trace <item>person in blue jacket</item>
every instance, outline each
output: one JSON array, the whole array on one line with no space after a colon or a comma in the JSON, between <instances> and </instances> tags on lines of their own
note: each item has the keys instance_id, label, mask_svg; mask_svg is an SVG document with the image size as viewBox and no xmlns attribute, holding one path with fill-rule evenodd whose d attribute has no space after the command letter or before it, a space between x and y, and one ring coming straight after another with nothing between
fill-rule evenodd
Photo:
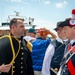
<instances>
[{"instance_id":1,"label":"person in blue jacket","mask_svg":"<svg viewBox=\"0 0 75 75\"><path fill-rule=\"evenodd\" d=\"M56 39L56 35L52 32L49 30L45 28L40 28L37 33L38 33L38 36L35 41L32 42L33 47L32 48L32 57L33 63L34 75L41 75L41 71L44 57L45 56L45 52L47 48L50 43L51 39L46 37L48 36L46 35L51 34L53 38L55 37Z\"/></svg>"}]
</instances>

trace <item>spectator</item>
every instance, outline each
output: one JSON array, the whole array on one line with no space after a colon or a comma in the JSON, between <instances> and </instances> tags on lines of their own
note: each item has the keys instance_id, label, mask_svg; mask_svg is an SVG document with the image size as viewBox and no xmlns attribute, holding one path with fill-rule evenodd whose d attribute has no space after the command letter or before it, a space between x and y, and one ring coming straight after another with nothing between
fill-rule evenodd
<instances>
[{"instance_id":1,"label":"spectator","mask_svg":"<svg viewBox=\"0 0 75 75\"><path fill-rule=\"evenodd\" d=\"M37 33L38 33L38 36L35 41L32 42L33 47L32 50L32 57L33 63L34 75L41 75L41 73L42 65L45 53L46 49L50 43L51 39L46 37L48 36L47 35L51 33L54 35L54 33L53 33L47 29L45 28L40 28Z\"/></svg>"},{"instance_id":2,"label":"spectator","mask_svg":"<svg viewBox=\"0 0 75 75\"><path fill-rule=\"evenodd\" d=\"M65 43L63 43L67 41L66 37L65 37L64 28L61 25L63 21L61 21L57 23L57 27L55 29L56 32L57 32L58 35L58 38L55 39L55 40L54 40L49 45L47 49L45 54L44 61L43 60L42 75L56 75L57 72L58 72L60 66L61 60L63 58L64 50L65 50ZM65 41L63 42L63 41Z\"/></svg>"},{"instance_id":3,"label":"spectator","mask_svg":"<svg viewBox=\"0 0 75 75\"><path fill-rule=\"evenodd\" d=\"M36 30L34 28L30 28L28 31L27 35L24 37L26 40L31 42L35 40L36 38Z\"/></svg>"}]
</instances>

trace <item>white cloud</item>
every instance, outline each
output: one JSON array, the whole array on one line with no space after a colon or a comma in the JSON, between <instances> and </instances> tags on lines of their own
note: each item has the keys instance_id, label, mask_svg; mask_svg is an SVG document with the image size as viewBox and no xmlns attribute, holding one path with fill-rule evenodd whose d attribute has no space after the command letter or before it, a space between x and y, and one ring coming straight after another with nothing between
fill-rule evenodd
<instances>
[{"instance_id":1,"label":"white cloud","mask_svg":"<svg viewBox=\"0 0 75 75\"><path fill-rule=\"evenodd\" d=\"M31 4L26 0L5 0L7 1L11 1L12 3L16 2L14 3L21 3L26 5ZM20 8L21 8L21 7L20 6Z\"/></svg>"},{"instance_id":2,"label":"white cloud","mask_svg":"<svg viewBox=\"0 0 75 75\"><path fill-rule=\"evenodd\" d=\"M10 0L5 0L8 1Z\"/></svg>"},{"instance_id":3,"label":"white cloud","mask_svg":"<svg viewBox=\"0 0 75 75\"><path fill-rule=\"evenodd\" d=\"M38 25L34 28L36 29L43 28L44 27L50 30L56 34L57 36L57 34L54 29L56 26L57 25L49 21L45 20L35 20L33 24L34 25Z\"/></svg>"},{"instance_id":4,"label":"white cloud","mask_svg":"<svg viewBox=\"0 0 75 75\"><path fill-rule=\"evenodd\" d=\"M32 1L42 3L46 4L50 4L51 3L50 0L30 0Z\"/></svg>"},{"instance_id":5,"label":"white cloud","mask_svg":"<svg viewBox=\"0 0 75 75\"><path fill-rule=\"evenodd\" d=\"M19 3L23 1L24 0L9 0L12 2L19 2Z\"/></svg>"},{"instance_id":6,"label":"white cloud","mask_svg":"<svg viewBox=\"0 0 75 75\"><path fill-rule=\"evenodd\" d=\"M45 0L44 2L45 4L49 4L52 3L48 0Z\"/></svg>"},{"instance_id":7,"label":"white cloud","mask_svg":"<svg viewBox=\"0 0 75 75\"><path fill-rule=\"evenodd\" d=\"M67 1L62 2L65 4L67 4Z\"/></svg>"},{"instance_id":8,"label":"white cloud","mask_svg":"<svg viewBox=\"0 0 75 75\"><path fill-rule=\"evenodd\" d=\"M61 2L55 4L57 8L62 8L68 3L65 1Z\"/></svg>"},{"instance_id":9,"label":"white cloud","mask_svg":"<svg viewBox=\"0 0 75 75\"><path fill-rule=\"evenodd\" d=\"M56 26L55 24L50 22L51 21L41 20L35 20L34 22L34 26L36 24L38 28L42 28L43 27L53 30Z\"/></svg>"}]
</instances>

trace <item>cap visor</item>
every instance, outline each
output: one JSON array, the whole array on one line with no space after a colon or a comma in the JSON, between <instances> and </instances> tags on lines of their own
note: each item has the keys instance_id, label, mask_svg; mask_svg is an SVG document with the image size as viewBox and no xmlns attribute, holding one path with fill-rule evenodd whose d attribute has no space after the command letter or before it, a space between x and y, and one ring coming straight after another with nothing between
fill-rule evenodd
<instances>
[{"instance_id":1,"label":"cap visor","mask_svg":"<svg viewBox=\"0 0 75 75\"><path fill-rule=\"evenodd\" d=\"M56 31L57 31L58 28L53 29Z\"/></svg>"}]
</instances>

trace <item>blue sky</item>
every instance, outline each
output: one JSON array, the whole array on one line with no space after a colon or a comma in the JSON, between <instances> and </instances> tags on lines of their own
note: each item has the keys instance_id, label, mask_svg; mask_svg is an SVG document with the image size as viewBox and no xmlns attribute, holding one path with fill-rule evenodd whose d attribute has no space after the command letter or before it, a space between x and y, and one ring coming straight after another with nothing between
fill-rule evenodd
<instances>
[{"instance_id":1,"label":"blue sky","mask_svg":"<svg viewBox=\"0 0 75 75\"><path fill-rule=\"evenodd\" d=\"M56 27L56 23L59 21L65 20L65 18L67 18L71 16L71 11L74 7L75 9L75 0L0 0L0 23L7 20L8 16L11 15L15 15L14 11L20 12L19 13L20 15L26 17L27 20L29 17L35 18L34 19L33 25L34 24L38 25L38 27L44 27L52 30Z\"/></svg>"}]
</instances>

